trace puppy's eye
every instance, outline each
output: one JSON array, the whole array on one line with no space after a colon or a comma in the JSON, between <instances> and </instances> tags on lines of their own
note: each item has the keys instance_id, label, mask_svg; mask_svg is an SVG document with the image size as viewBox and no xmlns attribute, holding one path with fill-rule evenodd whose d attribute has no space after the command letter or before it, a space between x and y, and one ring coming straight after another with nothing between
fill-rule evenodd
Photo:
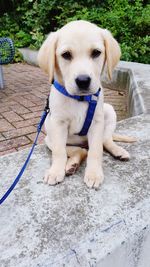
<instances>
[{"instance_id":1,"label":"puppy's eye","mask_svg":"<svg viewBox=\"0 0 150 267\"><path fill-rule=\"evenodd\" d=\"M72 56L71 52L67 51L65 52L61 54L63 55L61 55L64 59L69 60L73 59L72 58Z\"/></svg>"},{"instance_id":2,"label":"puppy's eye","mask_svg":"<svg viewBox=\"0 0 150 267\"><path fill-rule=\"evenodd\" d=\"M101 53L102 52L96 49L94 49L91 54L92 59L93 58L96 58L100 56Z\"/></svg>"}]
</instances>

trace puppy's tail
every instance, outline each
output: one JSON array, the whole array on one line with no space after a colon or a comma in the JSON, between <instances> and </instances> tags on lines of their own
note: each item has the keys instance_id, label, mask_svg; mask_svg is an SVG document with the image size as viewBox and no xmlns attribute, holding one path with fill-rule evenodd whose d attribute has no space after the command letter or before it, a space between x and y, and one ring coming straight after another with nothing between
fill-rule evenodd
<instances>
[{"instance_id":1,"label":"puppy's tail","mask_svg":"<svg viewBox=\"0 0 150 267\"><path fill-rule=\"evenodd\" d=\"M134 137L131 137L117 134L113 134L113 141L119 142L132 143L137 141L138 140Z\"/></svg>"}]
</instances>

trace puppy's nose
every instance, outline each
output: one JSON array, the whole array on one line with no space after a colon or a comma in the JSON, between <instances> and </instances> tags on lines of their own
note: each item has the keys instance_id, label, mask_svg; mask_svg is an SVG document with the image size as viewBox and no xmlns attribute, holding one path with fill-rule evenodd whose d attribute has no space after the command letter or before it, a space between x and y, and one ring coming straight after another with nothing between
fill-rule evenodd
<instances>
[{"instance_id":1,"label":"puppy's nose","mask_svg":"<svg viewBox=\"0 0 150 267\"><path fill-rule=\"evenodd\" d=\"M75 80L76 83L80 91L81 90L87 90L90 84L91 80L91 78L87 75L79 75Z\"/></svg>"}]
</instances>

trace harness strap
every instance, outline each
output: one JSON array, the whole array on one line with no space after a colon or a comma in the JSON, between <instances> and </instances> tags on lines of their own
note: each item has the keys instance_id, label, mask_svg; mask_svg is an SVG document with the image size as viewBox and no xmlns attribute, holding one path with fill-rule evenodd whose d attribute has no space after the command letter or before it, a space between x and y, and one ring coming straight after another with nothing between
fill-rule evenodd
<instances>
[{"instance_id":1,"label":"harness strap","mask_svg":"<svg viewBox=\"0 0 150 267\"><path fill-rule=\"evenodd\" d=\"M83 126L81 130L78 134L80 136L85 136L87 133L91 125L92 121L95 111L97 105L97 101L93 100L92 99L89 103L89 104L85 120Z\"/></svg>"},{"instance_id":2,"label":"harness strap","mask_svg":"<svg viewBox=\"0 0 150 267\"><path fill-rule=\"evenodd\" d=\"M61 93L66 96L79 101L88 102L89 104L85 120L83 126L81 130L77 135L81 136L85 136L87 133L89 129L92 122L92 121L95 111L97 104L97 99L101 90L100 88L97 92L98 93L96 93L92 95L81 96L75 95L70 95L63 86L59 84L55 79L53 83L53 84L56 89Z\"/></svg>"},{"instance_id":3,"label":"harness strap","mask_svg":"<svg viewBox=\"0 0 150 267\"><path fill-rule=\"evenodd\" d=\"M25 162L23 166L20 171L16 177L14 181L7 191L5 193L0 200L0 205L5 201L11 192L15 187L19 181L25 170L30 159L34 149L37 143L37 140L39 135L41 131L41 129L48 113L49 113L49 104L48 99L47 97L47 102L44 110L39 123L37 127L37 134L31 149Z\"/></svg>"}]
</instances>

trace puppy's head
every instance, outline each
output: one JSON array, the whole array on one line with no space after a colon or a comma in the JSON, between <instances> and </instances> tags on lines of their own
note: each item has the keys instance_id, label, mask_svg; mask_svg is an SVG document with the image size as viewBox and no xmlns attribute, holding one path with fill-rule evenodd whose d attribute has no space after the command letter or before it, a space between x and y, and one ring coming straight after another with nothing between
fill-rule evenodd
<instances>
[{"instance_id":1,"label":"puppy's head","mask_svg":"<svg viewBox=\"0 0 150 267\"><path fill-rule=\"evenodd\" d=\"M106 63L107 67L107 71L110 79L112 76L112 72L119 60L121 55L120 48L116 40L114 39L109 31L102 29L91 23L84 21L75 21L69 23L55 33L51 33L43 44L39 51L38 58L39 65L43 70L49 74L50 83L54 78L63 85L64 85L69 94L76 95L85 95L92 94L96 93L100 86L100 77Z\"/></svg>"}]
</instances>

